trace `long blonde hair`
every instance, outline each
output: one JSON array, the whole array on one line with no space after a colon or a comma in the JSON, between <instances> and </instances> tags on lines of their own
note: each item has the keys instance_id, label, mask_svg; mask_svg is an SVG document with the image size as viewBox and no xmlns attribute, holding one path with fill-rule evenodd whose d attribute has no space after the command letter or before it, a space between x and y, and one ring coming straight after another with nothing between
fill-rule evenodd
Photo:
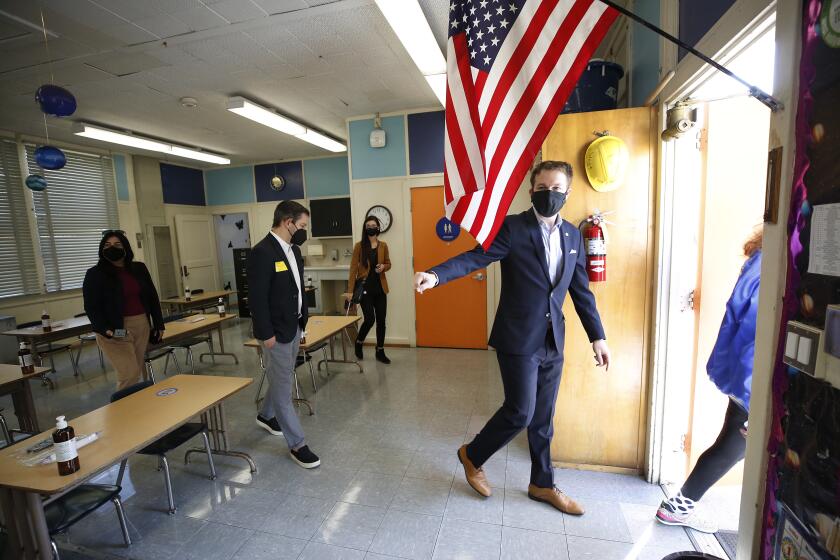
<instances>
[{"instance_id":1,"label":"long blonde hair","mask_svg":"<svg viewBox=\"0 0 840 560\"><path fill-rule=\"evenodd\" d=\"M745 241L743 248L745 256L750 257L762 249L763 233L763 225L758 225L750 237Z\"/></svg>"}]
</instances>

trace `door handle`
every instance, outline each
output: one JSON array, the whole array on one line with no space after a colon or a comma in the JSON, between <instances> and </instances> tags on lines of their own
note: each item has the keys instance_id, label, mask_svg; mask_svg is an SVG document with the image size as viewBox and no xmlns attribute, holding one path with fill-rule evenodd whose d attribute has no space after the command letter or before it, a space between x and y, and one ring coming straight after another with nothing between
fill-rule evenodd
<instances>
[{"instance_id":1,"label":"door handle","mask_svg":"<svg viewBox=\"0 0 840 560\"><path fill-rule=\"evenodd\" d=\"M187 277L189 275L188 270L186 265L183 265L183 273L184 277Z\"/></svg>"},{"instance_id":2,"label":"door handle","mask_svg":"<svg viewBox=\"0 0 840 560\"><path fill-rule=\"evenodd\" d=\"M472 278L478 281L484 281L486 277L485 274L481 273L479 273L473 276L472 277Z\"/></svg>"}]
</instances>

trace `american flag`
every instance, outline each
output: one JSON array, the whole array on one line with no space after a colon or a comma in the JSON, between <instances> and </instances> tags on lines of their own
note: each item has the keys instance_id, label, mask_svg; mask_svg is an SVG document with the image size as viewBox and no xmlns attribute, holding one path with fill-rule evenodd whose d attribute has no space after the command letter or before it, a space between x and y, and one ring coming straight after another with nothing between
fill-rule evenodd
<instances>
[{"instance_id":1,"label":"american flag","mask_svg":"<svg viewBox=\"0 0 840 560\"><path fill-rule=\"evenodd\" d=\"M534 158L595 50L618 15L616 11L597 0L450 0L447 51L446 137L445 142L445 197L447 217L468 230L485 249L490 246Z\"/></svg>"}]
</instances>

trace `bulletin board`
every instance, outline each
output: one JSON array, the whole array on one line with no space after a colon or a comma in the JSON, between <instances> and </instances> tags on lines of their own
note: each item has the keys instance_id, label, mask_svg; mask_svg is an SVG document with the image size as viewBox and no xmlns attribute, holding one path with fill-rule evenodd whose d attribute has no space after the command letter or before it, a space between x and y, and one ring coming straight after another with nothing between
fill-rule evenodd
<instances>
[{"instance_id":1,"label":"bulletin board","mask_svg":"<svg viewBox=\"0 0 840 560\"><path fill-rule=\"evenodd\" d=\"M832 29L840 30L840 0L804 0L799 93L796 121L796 155L790 215L788 219L788 270L773 385L773 416L770 439L762 557L787 560L840 559L840 390L782 364L786 322L795 320L823 329L827 305L840 303L840 103L840 35L835 37Z\"/></svg>"}]
</instances>

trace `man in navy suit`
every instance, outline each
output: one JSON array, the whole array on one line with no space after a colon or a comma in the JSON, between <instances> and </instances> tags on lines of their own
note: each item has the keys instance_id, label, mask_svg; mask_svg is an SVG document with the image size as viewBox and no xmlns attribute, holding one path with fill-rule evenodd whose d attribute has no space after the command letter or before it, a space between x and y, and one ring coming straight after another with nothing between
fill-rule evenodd
<instances>
[{"instance_id":1,"label":"man in navy suit","mask_svg":"<svg viewBox=\"0 0 840 560\"><path fill-rule=\"evenodd\" d=\"M594 297L589 287L582 236L577 228L558 216L570 191L572 172L570 163L547 160L534 167L530 176L532 208L522 214L506 216L497 236L487 251L479 246L415 276L415 289L420 292L459 278L501 260L502 286L499 304L489 342L496 350L505 393L505 402L472 441L458 450L458 457L464 468L468 483L481 495L489 497L492 492L481 465L527 427L532 466L528 494L531 499L544 502L568 514L581 515L584 511L581 506L554 486L550 447L553 430L552 419L562 372L565 324L562 308L567 292L571 295L577 313L591 342L598 366L609 367L610 355Z\"/></svg>"}]
</instances>

